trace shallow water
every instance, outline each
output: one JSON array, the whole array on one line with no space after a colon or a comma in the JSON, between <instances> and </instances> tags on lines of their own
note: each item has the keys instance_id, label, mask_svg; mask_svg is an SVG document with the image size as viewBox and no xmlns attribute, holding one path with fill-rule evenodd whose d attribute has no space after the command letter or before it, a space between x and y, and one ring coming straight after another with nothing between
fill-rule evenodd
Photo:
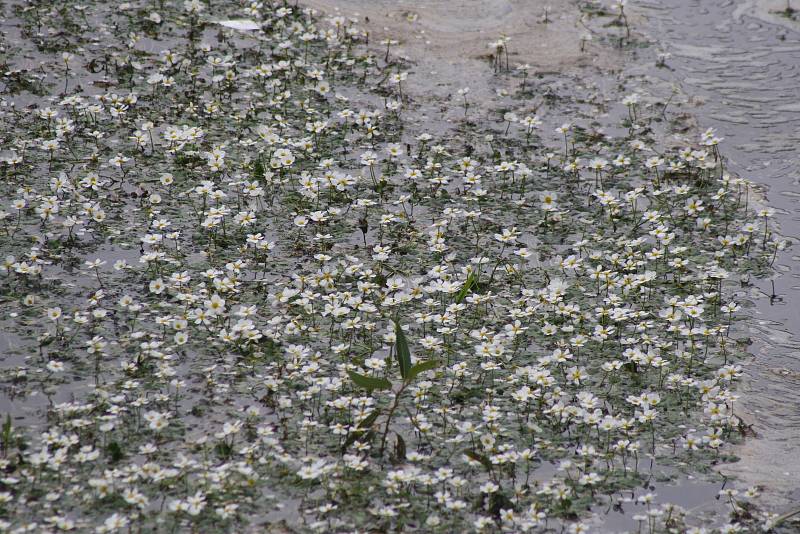
<instances>
[{"instance_id":1,"label":"shallow water","mask_svg":"<svg viewBox=\"0 0 800 534\"><path fill-rule=\"evenodd\" d=\"M386 35L406 39L389 53L409 56L415 90L410 96L419 106L408 122L413 128L455 135L463 112L454 91L465 86L471 87L469 111L477 121L489 121L487 132L503 130L502 106L520 107L503 91L510 81L492 77L485 43L505 33L511 36L510 64L529 61L536 66L536 93L520 98L533 113L543 106L552 122L561 115L598 118L598 122L618 122L620 106L608 106L623 88L605 92L619 81L634 81L656 94L677 81L684 80L683 95L703 94L709 103L695 109L703 126L726 120L719 129L743 147L733 151L735 170L748 170L747 150L761 155L763 146L751 144L753 125L748 119L754 109L765 105L756 85L727 80L727 73L721 71L719 83L706 86L701 73L709 59L708 50L723 57L735 69L741 61L732 45L705 47L688 40L682 18L693 16L691 10L652 8L648 20L635 18L642 31L650 31L665 48L679 50L669 64L674 70L652 68L656 46L634 52L592 45L590 54L582 52L578 46L583 22L575 18L573 6L559 5L544 18L543 3L494 0L486 3L470 1L452 2L315 2L325 8L340 6L350 11L362 9L372 21L368 26L374 33L372 43ZM750 469L746 482L777 480L767 469L780 466L787 475L777 474L781 494L792 487L791 473L777 462L787 463L779 454L782 440L792 439L792 432L782 430L780 422L794 417L787 402L785 414L778 414L773 405L788 399L796 377L790 365L791 351L797 348L790 333L797 330L784 317L791 308L786 302L767 298L755 288L743 288L740 298L755 299L758 322L752 323L757 357L751 369L751 382L742 389L749 411L770 410L770 417L756 423L762 439L749 441L741 450L745 461L726 468L732 472ZM649 491L658 493L657 502L673 502L691 510L694 518L704 522L705 515L717 512L720 483L688 478L676 484L653 482L630 495L614 496L601 520L604 531L636 530L634 517L643 508L627 501ZM176 402L175 412L192 431L186 433L189 440L206 436L209 427L219 427L231 413L243 410L252 400L242 391L203 401L216 407L207 414L189 412L204 383L206 369L193 368L185 353L181 353L176 367L180 375L190 379L187 396ZM0 410L12 412L20 419L20 425L41 419L49 404L85 396L87 382L62 383L51 399L44 393L21 400L7 392L0 399ZM785 40L759 51L746 51L744 64L757 69L752 78L768 79L775 67L769 58L772 49L792 54L795 45ZM91 252L77 262L101 256L108 261L138 258L137 248L97 242ZM56 264L45 273L85 292L91 289L95 281ZM18 354L4 358L3 366L19 366L37 355ZM651 469L651 477L660 480L674 479L674 470ZM723 99L738 96L738 82L742 88L741 109L727 107ZM232 360L221 355L219 371L225 375L234 373ZM562 95L582 95L582 100L565 98L561 108L545 103ZM781 255L782 281L791 275L791 259ZM720 3L718 10L741 12L739 4ZM774 109L794 113L793 103L783 101ZM138 47L155 52L159 45L142 40ZM362 236L356 229L347 245L358 245ZM6 351L16 347L17 341L8 336ZM769 455L775 465L756 459ZM761 180L760 173L746 173L749 178ZM374 230L364 239L375 242ZM707 16L718 19L719 14L711 10ZM785 92L777 91L777 97L787 100ZM416 215L423 220L428 219L423 210ZM524 239L533 248L533 236ZM198 258L187 258L196 267ZM601 70L616 69L609 76ZM769 113L758 116L767 122ZM764 289L764 280L755 283ZM542 474L551 473L548 465ZM690 37L706 38L699 33ZM774 148L773 156L783 149Z\"/></svg>"},{"instance_id":2,"label":"shallow water","mask_svg":"<svg viewBox=\"0 0 800 534\"><path fill-rule=\"evenodd\" d=\"M651 74L669 83L677 83L697 104L692 111L703 126L717 127L727 138L727 154L731 170L764 186L769 204L777 209L775 219L783 236L795 243L800 237L800 191L798 143L800 136L800 108L797 103L800 80L800 24L776 13L785 7L785 2L766 1L696 0L691 2L667 0L660 2L646 2L637 5L647 19L647 31L672 57L667 60L668 69L650 69ZM755 301L751 325L754 359L746 365L748 380L740 389L742 405L759 438L747 441L739 452L743 461L726 467L726 472L754 484L770 483L770 488L782 492L774 497L784 504L800 496L800 464L796 460L800 451L800 380L800 265L796 247L779 253L775 265L777 271L772 279L778 299L769 299L772 292L771 280L753 280L755 287L742 293Z\"/></svg>"},{"instance_id":3,"label":"shallow water","mask_svg":"<svg viewBox=\"0 0 800 534\"><path fill-rule=\"evenodd\" d=\"M631 7L634 31L645 34L650 46L630 52L592 46L585 55L575 46L586 27L567 6L557 6L549 15L549 24L543 24L543 5L501 0L486 2L312 0L307 4L332 12L370 17L369 29L380 36L400 39L395 52L414 61L415 89L424 96L448 100L458 87L471 87L470 99L479 110L483 99L496 100L498 87L486 74L491 67L483 56L486 42L500 34L510 35L511 65L530 61L539 73L551 70L588 73L580 82L604 87L623 77L631 79L651 95L666 99L675 86L682 113L687 108L701 128L715 127L727 138L725 151L730 171L762 185L769 205L775 207L780 234L792 242L800 238L800 186L797 145L800 140L800 106L797 101L800 78L800 23L776 13L787 5L781 0L673 0L636 2ZM749 439L735 452L742 460L719 469L746 484L763 485L773 507L782 511L800 496L800 389L800 269L796 249L788 248L777 255L773 279L751 280L753 287L743 287L736 298L755 302L747 333L752 339L752 361L746 363L747 378L740 388L739 413L758 435L757 439ZM683 481L677 486L660 486L657 493L689 508L714 506L720 485ZM631 513L612 512L603 527L612 530L636 528ZM665 67L655 68L658 53L670 53ZM444 117L455 117L459 112L439 110ZM771 298L773 281L777 298Z\"/></svg>"}]
</instances>

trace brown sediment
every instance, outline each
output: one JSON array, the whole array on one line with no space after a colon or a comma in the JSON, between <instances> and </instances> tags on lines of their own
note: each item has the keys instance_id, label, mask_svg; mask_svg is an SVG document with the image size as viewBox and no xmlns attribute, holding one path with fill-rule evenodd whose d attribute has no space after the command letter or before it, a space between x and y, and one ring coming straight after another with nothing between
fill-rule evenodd
<instances>
[{"instance_id":1,"label":"brown sediment","mask_svg":"<svg viewBox=\"0 0 800 534\"><path fill-rule=\"evenodd\" d=\"M459 0L452 2L325 0L310 0L302 3L329 14L358 17L370 33L370 42L377 48L381 40L392 39L400 42L390 48L390 57L406 57L412 63L409 88L414 94L443 95L465 87L470 87L470 100L477 106L484 106L495 94L492 79L492 50L488 44L504 36L508 38L508 59L504 53L500 63L513 71L519 64L530 64L532 74L545 71L566 72L592 67L598 71L619 70L622 52L588 41L582 48L580 40L590 32L583 23L584 16L574 4L565 2L494 0Z\"/></svg>"}]
</instances>

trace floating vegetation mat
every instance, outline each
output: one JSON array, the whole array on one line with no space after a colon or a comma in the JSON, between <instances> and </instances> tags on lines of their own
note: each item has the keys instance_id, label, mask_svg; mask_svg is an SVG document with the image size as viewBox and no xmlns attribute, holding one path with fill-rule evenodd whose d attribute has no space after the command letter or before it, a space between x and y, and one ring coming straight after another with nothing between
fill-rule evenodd
<instances>
[{"instance_id":1,"label":"floating vegetation mat","mask_svg":"<svg viewBox=\"0 0 800 534\"><path fill-rule=\"evenodd\" d=\"M747 343L730 332L741 304L731 298L742 277L767 273L781 242L770 232L771 209L757 206L749 181L727 174L719 138L712 129L677 147L660 104L647 104L635 93L617 101L612 137L586 114L564 119L540 78L507 64L506 41L493 42L496 75L514 80L513 106L491 121L472 108L467 89L452 97L453 124L409 120L424 105L407 94L409 65L392 53L393 42L373 43L352 19L318 17L298 6L264 3L50 1L5 3L0 112L2 389L0 528L13 532L563 532L588 532L604 509L620 505L619 492L683 474L713 473L712 465L733 460L731 445L749 433L737 414L735 386ZM762 528L776 521L751 505L756 489L723 491L730 514L713 526L726 532ZM643 494L635 519L641 532L685 531L684 511Z\"/></svg>"}]
</instances>

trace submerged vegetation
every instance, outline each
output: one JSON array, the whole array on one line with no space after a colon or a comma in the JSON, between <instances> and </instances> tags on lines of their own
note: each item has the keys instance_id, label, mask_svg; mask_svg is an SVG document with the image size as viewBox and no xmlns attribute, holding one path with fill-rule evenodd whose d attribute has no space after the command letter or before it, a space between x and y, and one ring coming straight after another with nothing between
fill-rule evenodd
<instances>
[{"instance_id":1,"label":"submerged vegetation","mask_svg":"<svg viewBox=\"0 0 800 534\"><path fill-rule=\"evenodd\" d=\"M767 274L782 242L769 229L773 210L759 205L749 181L727 174L719 135L710 128L679 147L669 139L665 108L636 93L619 95L617 118L605 125L585 113L567 117L527 68L510 68L507 38L492 43L494 70L518 83L509 108L484 119L464 88L451 101L459 121L450 127L406 120L419 106L411 90L413 66L393 56L392 41L372 42L356 21L281 3L130 2L114 6L91 0L80 6L59 2L12 3L4 8L16 32L3 42L0 147L2 181L0 303L9 347L2 360L3 399L14 409L1 429L0 529L12 531L176 532L246 531L391 532L548 531L589 532L599 510L622 505L618 492L733 460L730 444L747 438L748 428L737 415L735 387L747 342L730 329L742 304L732 296L749 275ZM757 488L722 490L731 514L715 526L724 533L769 528L777 518L754 507ZM645 492L637 498L644 512L634 517L642 533L687 530L684 511ZM615 20L631 33L621 2Z\"/></svg>"}]
</instances>

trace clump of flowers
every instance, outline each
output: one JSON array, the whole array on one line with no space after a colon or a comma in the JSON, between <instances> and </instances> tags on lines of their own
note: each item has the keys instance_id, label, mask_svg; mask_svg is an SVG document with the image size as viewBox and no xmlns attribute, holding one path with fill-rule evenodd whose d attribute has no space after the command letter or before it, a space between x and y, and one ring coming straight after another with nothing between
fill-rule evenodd
<instances>
[{"instance_id":1,"label":"clump of flowers","mask_svg":"<svg viewBox=\"0 0 800 534\"><path fill-rule=\"evenodd\" d=\"M717 133L710 129L678 148L663 148L652 110L638 93L619 97L627 113L621 137L598 135L587 110L531 109L508 97L500 123L467 121L467 88L460 91L464 114L455 137L403 118L415 106L409 66L390 55L391 39L371 54L364 29L346 17L321 18L310 9L260 2L217 7L193 0L152 10L90 2L84 8L19 10L26 45L92 90L66 89L35 111L20 104L36 95L35 71L17 72L2 94L2 284L5 325L20 351L4 360L3 384L16 413L2 428L0 527L9 531L240 530L287 522L305 531L338 532L366 529L429 532L531 531L559 528L587 532L588 509L666 469L676 473L688 459L703 468L726 459L728 447L745 433L735 405L742 350L730 327L742 303L733 281L744 273L766 274L782 242L770 228L771 208L752 205L751 182L726 172ZM728 493L732 520L727 532L773 522L737 493ZM684 528L683 514L647 501L646 529ZM112 60L89 47L97 30L119 37ZM491 43L495 71L508 71L508 38ZM247 17L246 31L213 25L221 18ZM65 44L36 29L57 24L67 27ZM88 13L108 15L96 29L82 22ZM525 73L519 91L531 90Z\"/></svg>"}]
</instances>

